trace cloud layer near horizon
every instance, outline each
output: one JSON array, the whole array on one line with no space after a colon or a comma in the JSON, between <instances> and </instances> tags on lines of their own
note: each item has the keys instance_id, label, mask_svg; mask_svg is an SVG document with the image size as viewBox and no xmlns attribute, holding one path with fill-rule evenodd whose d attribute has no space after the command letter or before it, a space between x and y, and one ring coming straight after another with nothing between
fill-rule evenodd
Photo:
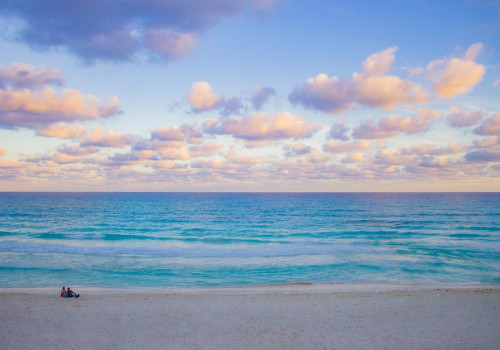
<instances>
[{"instance_id":1,"label":"cloud layer near horizon","mask_svg":"<svg viewBox=\"0 0 500 350\"><path fill-rule=\"evenodd\" d=\"M361 71L346 79L320 74L295 88L289 96L290 102L326 113L321 123L313 122L303 115L282 110L269 112L263 110L270 97L277 96L276 90L270 87L258 87L250 97L223 97L207 81L194 81L184 96L188 119L175 125L161 125L141 135L132 135L108 129L101 125L89 127L88 123L96 123L121 113L117 96L105 99L67 88L64 74L57 68L35 67L20 63L0 67L0 129L33 129L37 136L61 139L64 143L48 152L14 155L9 152L8 145L0 144L0 182L13 180L25 183L44 181L83 185L96 182L110 185L121 181L137 186L144 183L169 185L174 190L178 184L257 183L275 184L316 181L410 181L416 177L445 180L451 178L466 181L470 178L495 179L500 171L500 114L484 110L463 108L452 104L442 111L427 106L433 99L450 98L470 92L483 77L485 68L476 61L483 46L475 43L459 58L433 60L419 75L430 85L389 74L394 69L396 46L371 55L361 63ZM433 142L423 137L432 132L438 123L473 137L472 141L445 141L435 137ZM338 119L331 115L349 111L356 106L366 106L380 113L377 117L368 115L355 121ZM401 105L411 105L408 111L387 112ZM409 135L421 135L423 140L401 141Z\"/></svg>"}]
</instances>

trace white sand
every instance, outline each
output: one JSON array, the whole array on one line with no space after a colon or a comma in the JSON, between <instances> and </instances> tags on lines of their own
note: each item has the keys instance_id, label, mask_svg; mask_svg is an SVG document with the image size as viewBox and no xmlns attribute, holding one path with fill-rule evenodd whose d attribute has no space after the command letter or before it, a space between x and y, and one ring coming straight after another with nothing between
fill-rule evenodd
<instances>
[{"instance_id":1,"label":"white sand","mask_svg":"<svg viewBox=\"0 0 500 350\"><path fill-rule=\"evenodd\" d=\"M117 294L90 292L77 299L63 299L53 295L6 291L0 291L0 349L500 349L500 288L454 288L450 289L402 288L357 288L340 287L278 286L261 289L227 289L203 291L169 291L135 294L131 293Z\"/></svg>"}]
</instances>

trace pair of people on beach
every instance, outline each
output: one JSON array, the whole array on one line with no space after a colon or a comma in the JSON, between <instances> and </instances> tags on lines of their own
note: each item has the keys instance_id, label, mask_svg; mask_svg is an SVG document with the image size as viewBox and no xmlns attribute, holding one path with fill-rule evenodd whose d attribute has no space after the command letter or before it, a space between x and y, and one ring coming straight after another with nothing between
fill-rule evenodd
<instances>
[{"instance_id":1,"label":"pair of people on beach","mask_svg":"<svg viewBox=\"0 0 500 350\"><path fill-rule=\"evenodd\" d=\"M79 298L80 294L77 294L72 291L69 286L67 289L63 286L63 287L60 294L61 297L74 298Z\"/></svg>"}]
</instances>

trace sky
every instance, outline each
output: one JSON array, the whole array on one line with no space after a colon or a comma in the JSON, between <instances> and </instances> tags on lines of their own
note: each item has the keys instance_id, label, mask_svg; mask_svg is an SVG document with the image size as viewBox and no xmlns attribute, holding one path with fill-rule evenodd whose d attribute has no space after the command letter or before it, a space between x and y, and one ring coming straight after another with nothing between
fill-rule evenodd
<instances>
[{"instance_id":1,"label":"sky","mask_svg":"<svg viewBox=\"0 0 500 350\"><path fill-rule=\"evenodd\" d=\"M493 0L372 1L324 0L85 0L3 0L0 5L0 191L323 191L500 191L500 2Z\"/></svg>"}]
</instances>

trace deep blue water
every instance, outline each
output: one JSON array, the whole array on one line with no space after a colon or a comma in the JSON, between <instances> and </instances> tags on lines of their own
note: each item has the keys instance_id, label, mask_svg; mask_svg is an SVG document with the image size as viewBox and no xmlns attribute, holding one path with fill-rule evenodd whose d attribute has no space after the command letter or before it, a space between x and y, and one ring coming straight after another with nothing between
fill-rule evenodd
<instances>
[{"instance_id":1,"label":"deep blue water","mask_svg":"<svg viewBox=\"0 0 500 350\"><path fill-rule=\"evenodd\" d=\"M349 193L0 193L0 287L80 285L107 287L172 287L249 285L306 281L321 282L393 283L500 283L500 193L439 193L405 194Z\"/></svg>"}]
</instances>

